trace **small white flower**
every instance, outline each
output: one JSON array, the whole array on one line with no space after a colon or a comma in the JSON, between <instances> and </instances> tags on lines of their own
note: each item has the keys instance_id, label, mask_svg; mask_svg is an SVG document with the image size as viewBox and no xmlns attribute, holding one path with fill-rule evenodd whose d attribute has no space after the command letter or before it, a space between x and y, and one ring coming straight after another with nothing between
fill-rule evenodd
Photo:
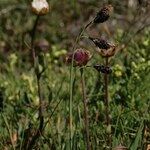
<instances>
[{"instance_id":1,"label":"small white flower","mask_svg":"<svg viewBox=\"0 0 150 150\"><path fill-rule=\"evenodd\" d=\"M33 0L31 4L32 11L36 14L39 15L44 15L48 13L49 11L49 5L47 1L45 0Z\"/></svg>"}]
</instances>

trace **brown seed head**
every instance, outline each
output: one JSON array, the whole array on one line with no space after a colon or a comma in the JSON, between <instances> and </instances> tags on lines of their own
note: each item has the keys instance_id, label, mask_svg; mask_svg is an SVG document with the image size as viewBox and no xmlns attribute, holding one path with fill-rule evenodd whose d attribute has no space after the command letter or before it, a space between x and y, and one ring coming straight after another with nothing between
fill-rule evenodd
<instances>
[{"instance_id":1,"label":"brown seed head","mask_svg":"<svg viewBox=\"0 0 150 150\"><path fill-rule=\"evenodd\" d=\"M111 46L105 39L101 38L93 38L89 37L89 39L93 41L93 42L98 48L102 49L106 49L106 50L110 48Z\"/></svg>"},{"instance_id":2,"label":"brown seed head","mask_svg":"<svg viewBox=\"0 0 150 150\"><path fill-rule=\"evenodd\" d=\"M105 57L109 57L113 56L116 52L116 48L117 46L113 44L110 44L109 42L102 38L93 38L89 37L89 39L93 41L93 43L100 49L97 49L97 51L101 56Z\"/></svg>"},{"instance_id":3,"label":"brown seed head","mask_svg":"<svg viewBox=\"0 0 150 150\"><path fill-rule=\"evenodd\" d=\"M100 74L100 72L105 74L109 74L113 72L112 71L111 67L107 66L107 67L103 65L101 65L97 64L92 67L95 68Z\"/></svg>"},{"instance_id":4,"label":"brown seed head","mask_svg":"<svg viewBox=\"0 0 150 150\"><path fill-rule=\"evenodd\" d=\"M104 6L97 14L96 17L95 17L93 22L97 24L98 23L102 23L108 20L112 11L113 11L113 9L112 5L108 5Z\"/></svg>"},{"instance_id":5,"label":"brown seed head","mask_svg":"<svg viewBox=\"0 0 150 150\"><path fill-rule=\"evenodd\" d=\"M97 50L102 57L111 57L115 55L116 51L116 45L112 44L111 44L109 49L105 50L106 49L101 49Z\"/></svg>"}]
</instances>

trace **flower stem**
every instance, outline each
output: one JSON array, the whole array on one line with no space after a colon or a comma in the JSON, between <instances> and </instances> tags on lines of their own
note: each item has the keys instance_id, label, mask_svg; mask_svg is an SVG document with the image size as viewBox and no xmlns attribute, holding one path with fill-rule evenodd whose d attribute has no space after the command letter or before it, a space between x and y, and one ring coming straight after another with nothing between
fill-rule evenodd
<instances>
[{"instance_id":1,"label":"flower stem","mask_svg":"<svg viewBox=\"0 0 150 150\"><path fill-rule=\"evenodd\" d=\"M69 107L69 125L70 131L69 132L69 136L70 150L72 150L72 108L73 94L73 63L72 61L72 65L70 69L70 88L69 86L70 92Z\"/></svg>"},{"instance_id":2,"label":"flower stem","mask_svg":"<svg viewBox=\"0 0 150 150\"><path fill-rule=\"evenodd\" d=\"M37 26L38 25L39 17L41 16L37 15L36 19L33 26L31 33L31 47L32 57L32 61L35 68L35 66L36 58L34 46L35 35Z\"/></svg>"},{"instance_id":3,"label":"flower stem","mask_svg":"<svg viewBox=\"0 0 150 150\"><path fill-rule=\"evenodd\" d=\"M76 46L81 38L83 33L84 33L84 31L94 22L92 21L90 22L83 27L76 38L73 48L73 52L75 50Z\"/></svg>"},{"instance_id":4,"label":"flower stem","mask_svg":"<svg viewBox=\"0 0 150 150\"><path fill-rule=\"evenodd\" d=\"M84 108L84 121L86 133L86 138L87 150L91 150L90 142L89 127L89 120L88 116L89 118L88 113L87 99L85 85L84 72L83 68L80 68L81 75L81 79L82 91L83 100Z\"/></svg>"},{"instance_id":5,"label":"flower stem","mask_svg":"<svg viewBox=\"0 0 150 150\"><path fill-rule=\"evenodd\" d=\"M40 80L43 72L40 73L38 67L38 60L36 60L35 50L34 48L34 44L36 29L38 24L39 18L39 17L38 15L33 26L31 34L31 44L32 60L33 66L35 73L37 81L37 89L39 100L39 126L35 133L32 137L31 140L27 146L27 150L29 150L33 149L34 145L35 145L36 141L42 133L43 129L44 122L43 111L43 103L41 93L41 87Z\"/></svg>"},{"instance_id":6,"label":"flower stem","mask_svg":"<svg viewBox=\"0 0 150 150\"><path fill-rule=\"evenodd\" d=\"M105 108L106 120L106 124L108 128L110 125L109 109L109 105L108 92L108 75L106 72L104 75L104 92L105 104ZM111 144L111 133L109 133L108 138L108 142L110 146ZM105 67L108 67L109 63L108 62L108 57L106 57L105 60Z\"/></svg>"},{"instance_id":7,"label":"flower stem","mask_svg":"<svg viewBox=\"0 0 150 150\"><path fill-rule=\"evenodd\" d=\"M70 94L69 105L69 126L70 130L69 132L69 136L70 150L72 149L72 119L73 121L72 116L72 106L73 102L72 104L73 98L73 71L74 73L73 65L74 55L73 53L72 60L70 71L70 88L69 86L70 90ZM82 28L77 37L76 38L76 39L73 46L72 51L74 52L79 41L82 36L82 35L84 32L93 22L92 21L90 22Z\"/></svg>"},{"instance_id":8,"label":"flower stem","mask_svg":"<svg viewBox=\"0 0 150 150\"><path fill-rule=\"evenodd\" d=\"M106 72L104 75L104 82L105 86L104 84L105 92L105 103L106 109L105 107L106 115L106 125L108 126L110 121L109 118L109 106L108 93L108 75ZM106 56L105 61L105 65L107 68L108 64L108 59Z\"/></svg>"}]
</instances>

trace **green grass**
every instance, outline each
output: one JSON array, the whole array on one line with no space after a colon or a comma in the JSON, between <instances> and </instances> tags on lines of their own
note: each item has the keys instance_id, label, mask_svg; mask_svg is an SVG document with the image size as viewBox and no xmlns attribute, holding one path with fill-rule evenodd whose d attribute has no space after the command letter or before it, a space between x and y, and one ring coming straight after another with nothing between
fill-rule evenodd
<instances>
[{"instance_id":1,"label":"green grass","mask_svg":"<svg viewBox=\"0 0 150 150\"><path fill-rule=\"evenodd\" d=\"M74 68L71 84L70 81L70 67L64 63L65 54L72 48L76 35L71 29L77 30L87 23L91 16L93 17L98 9L104 2L100 4L95 1L84 4L73 1L69 3L52 1L51 2L52 8L51 13L41 18L39 27L37 32L36 39L45 39L50 43L50 47L46 53L42 52L39 55L40 63L39 68L41 69L44 64L46 66L46 70L42 76L41 81L41 90L44 103L44 118L45 118L43 134L40 136L35 145L35 149L47 150L48 149L58 149L56 150L70 149L70 139L69 135L70 129L69 125L70 117L70 113L72 114L72 145L73 149L84 150L86 146L84 128L83 102L82 101L80 72L78 68ZM13 6L17 7L1 15L0 11L0 98L0 149L10 149L22 150L25 144L25 140L28 132L28 128L32 129L30 138L38 127L38 114L39 100L37 90L36 78L31 63L30 52L30 41L29 30L31 30L35 17L30 11L29 6L30 2L26 2L22 0L22 4L16 0L10 1L0 1L0 6L1 10ZM145 150L150 141L150 83L150 59L149 50L150 40L149 38L150 30L149 26L139 34L131 39L127 46L124 50L120 51L112 58L111 63L113 71L109 77L109 103L111 123L112 147L115 147L121 144L127 147L131 150ZM105 109L103 93L103 75L98 73L93 68L87 67L84 71L88 101L90 128L90 136L92 149L99 149L101 150L108 149L107 137L109 130L105 124ZM113 30L111 38L121 46L130 36L129 34L126 39L122 38L126 25L122 26L119 22L115 29L111 23L112 20L117 21L116 17L120 10L118 10L111 19L110 24L110 31ZM85 39L79 45L89 50L94 55L88 64L103 63L103 59L94 51L95 47ZM91 27L91 32L94 36L95 31L102 33L101 29L103 26L99 27ZM85 5L91 14L86 14L83 9ZM76 26L77 21L79 21L79 25ZM69 102L72 91L71 102ZM103 31L105 36L109 36ZM113 1L114 5L118 2ZM60 10L63 3L64 7ZM73 87L71 92L70 85ZM128 15L131 15L128 9ZM69 112L70 106L72 111ZM23 36L26 31L28 33ZM118 5L114 7L118 8ZM124 7L122 4L120 7Z\"/></svg>"}]
</instances>

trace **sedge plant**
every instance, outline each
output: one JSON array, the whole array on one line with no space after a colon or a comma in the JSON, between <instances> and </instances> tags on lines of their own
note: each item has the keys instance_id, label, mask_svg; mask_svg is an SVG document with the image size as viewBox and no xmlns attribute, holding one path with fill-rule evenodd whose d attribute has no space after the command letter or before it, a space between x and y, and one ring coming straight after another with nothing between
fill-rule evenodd
<instances>
[{"instance_id":1,"label":"sedge plant","mask_svg":"<svg viewBox=\"0 0 150 150\"><path fill-rule=\"evenodd\" d=\"M38 110L39 116L39 126L33 134L31 138L27 137L26 138L28 144L24 146L26 150L30 150L33 149L34 146L38 138L39 138L43 131L44 124L43 107L43 100L41 92L41 82L40 82L42 75L44 72L46 68L43 66L42 70L39 69L39 65L38 56L36 55L35 46L34 46L36 35L36 31L39 20L41 16L46 15L49 11L49 5L47 1L45 0L33 0L31 4L31 8L32 12L36 15L36 19L33 25L33 27L31 31L31 46L30 44L31 50L32 62L37 83L37 90L39 101L39 106Z\"/></svg>"},{"instance_id":2,"label":"sedge plant","mask_svg":"<svg viewBox=\"0 0 150 150\"><path fill-rule=\"evenodd\" d=\"M79 66L80 68L81 78L82 90L84 109L84 118L85 122L86 138L87 148L88 150L91 149L90 143L89 128L88 110L87 103L86 93L85 89L84 72L84 67L81 66L85 66L87 62L87 58L81 53L85 53L81 51L81 52L77 49L76 51L75 49L77 44L81 37L85 37L82 35L87 28L92 25L102 23L108 20L113 9L114 8L110 5L106 5L98 12L95 18L91 21L83 28L79 34L76 39L75 44L73 47L73 52L67 56L67 62L69 62L72 64L71 75L72 78L73 74L73 66ZM108 88L108 74L111 73L111 69L109 66L109 57L113 57L116 52L116 45L108 43L105 39L99 38L95 38L89 37L90 40L94 42L94 43L98 48L98 53L103 57L105 61L103 65L94 65L93 67L100 72L104 73L104 96L105 108L106 122L107 128L108 128L112 127L109 125L111 124L109 115L109 101L108 97L109 93ZM72 97L73 95L71 91L70 94L71 92L70 107L71 107L70 112L71 112L70 115L71 119L69 120L72 120ZM111 130L108 135L108 139L109 147L111 147L111 142L112 144L111 137ZM71 84L72 86L72 82L71 80ZM72 149L72 145L70 148ZM71 122L70 126L72 124Z\"/></svg>"}]
</instances>

